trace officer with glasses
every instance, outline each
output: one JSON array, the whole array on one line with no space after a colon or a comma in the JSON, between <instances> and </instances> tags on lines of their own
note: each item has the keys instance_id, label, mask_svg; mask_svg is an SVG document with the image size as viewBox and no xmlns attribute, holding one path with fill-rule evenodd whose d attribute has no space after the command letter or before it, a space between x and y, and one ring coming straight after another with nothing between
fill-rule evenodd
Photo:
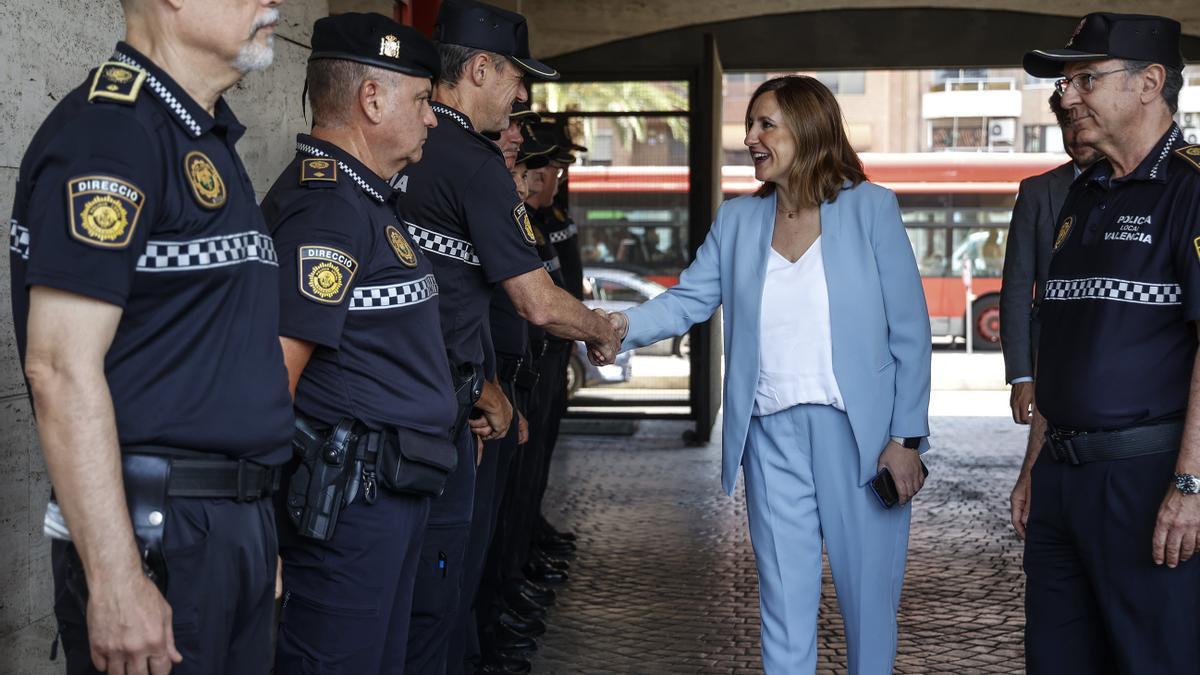
<instances>
[{"instance_id":1,"label":"officer with glasses","mask_svg":"<svg viewBox=\"0 0 1200 675\"><path fill-rule=\"evenodd\" d=\"M1197 363L1197 334L1200 317L1200 147L1186 145L1174 120L1183 80L1179 22L1156 16L1093 13L1083 19L1064 49L1030 51L1024 58L1024 70L1037 77L1055 77L1078 140L1105 155L1076 179L1057 218L1053 256L1039 313L1042 326L1036 376L1036 414L1045 418L1046 442L1040 448L1032 444L1017 485L1029 495L1025 522L1026 648L1028 673L1195 672L1200 659L1200 560L1193 558L1200 540L1200 373Z\"/></svg>"}]
</instances>

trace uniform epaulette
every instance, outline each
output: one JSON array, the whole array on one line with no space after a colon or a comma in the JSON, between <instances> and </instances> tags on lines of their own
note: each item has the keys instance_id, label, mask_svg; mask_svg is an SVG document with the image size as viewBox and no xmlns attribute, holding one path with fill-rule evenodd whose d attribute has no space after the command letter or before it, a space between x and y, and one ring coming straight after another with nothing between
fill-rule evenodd
<instances>
[{"instance_id":1,"label":"uniform epaulette","mask_svg":"<svg viewBox=\"0 0 1200 675\"><path fill-rule=\"evenodd\" d=\"M301 166L300 183L310 188L333 187L337 185L337 165L335 160L319 158L309 158L302 160Z\"/></svg>"},{"instance_id":2,"label":"uniform epaulette","mask_svg":"<svg viewBox=\"0 0 1200 675\"><path fill-rule=\"evenodd\" d=\"M91 102L98 100L118 102L128 104L134 103L146 78L146 72L119 62L110 61L100 65L94 74L87 100Z\"/></svg>"},{"instance_id":3,"label":"uniform epaulette","mask_svg":"<svg viewBox=\"0 0 1200 675\"><path fill-rule=\"evenodd\" d=\"M1173 151L1188 163L1195 169L1200 171L1200 144L1195 144L1179 148Z\"/></svg>"}]
</instances>

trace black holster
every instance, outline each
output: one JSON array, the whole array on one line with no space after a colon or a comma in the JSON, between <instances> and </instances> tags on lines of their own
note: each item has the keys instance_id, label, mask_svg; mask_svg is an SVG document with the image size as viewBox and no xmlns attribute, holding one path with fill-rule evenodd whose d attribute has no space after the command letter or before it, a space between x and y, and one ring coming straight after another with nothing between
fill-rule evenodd
<instances>
[{"instance_id":1,"label":"black holster","mask_svg":"<svg viewBox=\"0 0 1200 675\"><path fill-rule=\"evenodd\" d=\"M457 405L457 411L455 423L450 432L450 437L453 443L461 432L482 392L483 378L481 370L477 365L466 364L451 367L452 383L454 387Z\"/></svg>"},{"instance_id":2,"label":"black holster","mask_svg":"<svg viewBox=\"0 0 1200 675\"><path fill-rule=\"evenodd\" d=\"M299 535L328 542L333 536L338 516L342 508L353 500L357 493L359 477L363 475L361 461L356 459L354 450L359 434L366 429L353 419L345 418L326 433L320 433L306 420L297 414L293 439L294 469L288 480L286 509Z\"/></svg>"},{"instance_id":3,"label":"black holster","mask_svg":"<svg viewBox=\"0 0 1200 675\"><path fill-rule=\"evenodd\" d=\"M127 505L131 518L136 543L144 572L165 596L168 578L163 549L164 530L167 513L167 497L171 468L171 459L167 457L145 455L123 454L121 458L124 488ZM88 590L83 564L74 545L67 547L68 562L66 583L68 588L79 600L82 606L87 607Z\"/></svg>"}]
</instances>

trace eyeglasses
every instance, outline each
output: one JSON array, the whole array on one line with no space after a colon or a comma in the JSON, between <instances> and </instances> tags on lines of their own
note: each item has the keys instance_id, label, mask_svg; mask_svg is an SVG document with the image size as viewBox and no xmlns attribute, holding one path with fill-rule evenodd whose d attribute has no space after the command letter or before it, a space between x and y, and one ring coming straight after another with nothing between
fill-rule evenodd
<instances>
[{"instance_id":1,"label":"eyeglasses","mask_svg":"<svg viewBox=\"0 0 1200 675\"><path fill-rule=\"evenodd\" d=\"M1131 71L1138 69L1126 67L1119 69L1097 73L1080 73L1068 78L1063 78L1055 81L1054 85L1059 94L1065 96L1068 87L1072 86L1081 93L1092 93L1095 83L1095 81L1109 74Z\"/></svg>"}]
</instances>

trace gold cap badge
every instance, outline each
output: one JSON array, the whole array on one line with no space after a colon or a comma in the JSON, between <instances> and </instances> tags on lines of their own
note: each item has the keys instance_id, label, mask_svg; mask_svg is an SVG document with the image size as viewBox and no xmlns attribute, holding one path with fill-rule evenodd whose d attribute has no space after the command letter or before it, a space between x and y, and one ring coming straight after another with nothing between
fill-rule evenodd
<instances>
[{"instance_id":1,"label":"gold cap badge","mask_svg":"<svg viewBox=\"0 0 1200 675\"><path fill-rule=\"evenodd\" d=\"M397 36L388 34L381 39L380 55L392 58L399 58L400 52L401 44Z\"/></svg>"}]
</instances>

